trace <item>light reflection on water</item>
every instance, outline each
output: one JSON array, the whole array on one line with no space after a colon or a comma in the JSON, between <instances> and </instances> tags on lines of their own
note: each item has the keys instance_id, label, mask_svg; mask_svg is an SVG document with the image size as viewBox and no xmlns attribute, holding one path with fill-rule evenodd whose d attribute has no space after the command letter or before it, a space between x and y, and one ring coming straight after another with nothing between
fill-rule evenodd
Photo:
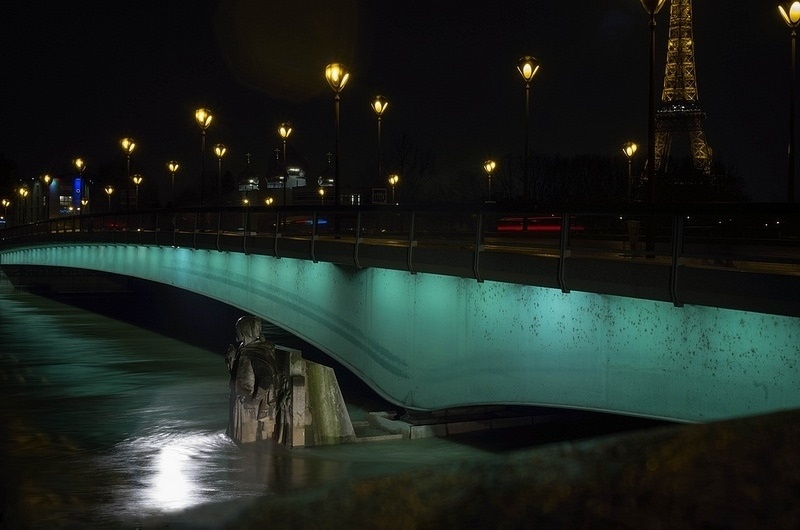
<instances>
[{"instance_id":1,"label":"light reflection on water","mask_svg":"<svg viewBox=\"0 0 800 530\"><path fill-rule=\"evenodd\" d=\"M190 432L159 433L132 438L117 445L110 458L123 462L131 469L140 470L139 479L124 490L119 491L118 497L125 502L124 510L129 515L136 515L145 512L165 512L176 511L207 503L241 498L241 494L252 495L263 492L256 490L251 492L241 491L238 484L214 476L217 472L217 462L223 454L228 459L233 460L238 449L224 434L217 432Z\"/></svg>"},{"instance_id":2,"label":"light reflection on water","mask_svg":"<svg viewBox=\"0 0 800 530\"><path fill-rule=\"evenodd\" d=\"M30 294L0 289L0 444L0 468L3 520L10 527L47 525L52 528L113 526L121 521L128 523L213 503L245 502L261 496L326 487L344 479L396 472L407 468L484 455L479 449L438 439L352 444L290 451L268 444L239 448L224 433L227 417L227 373L222 356L131 325ZM214 520L203 520L207 528L215 527Z\"/></svg>"}]
</instances>

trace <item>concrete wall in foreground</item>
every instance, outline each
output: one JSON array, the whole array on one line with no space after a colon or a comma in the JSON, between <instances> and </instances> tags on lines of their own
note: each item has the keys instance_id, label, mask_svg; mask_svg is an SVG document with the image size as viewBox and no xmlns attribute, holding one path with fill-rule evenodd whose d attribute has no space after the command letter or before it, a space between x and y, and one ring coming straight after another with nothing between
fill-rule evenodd
<instances>
[{"instance_id":1,"label":"concrete wall in foreground","mask_svg":"<svg viewBox=\"0 0 800 530\"><path fill-rule=\"evenodd\" d=\"M432 410L464 405L497 403L548 405L583 408L690 421L704 421L800 407L800 319L693 305L675 307L670 303L504 283L373 268L356 270L328 263L236 253L165 247L110 245L69 245L8 250L0 254L1 264L28 264L73 267L133 276L182 288L231 304L274 323L309 342L347 366L383 396L407 408Z\"/></svg>"}]
</instances>

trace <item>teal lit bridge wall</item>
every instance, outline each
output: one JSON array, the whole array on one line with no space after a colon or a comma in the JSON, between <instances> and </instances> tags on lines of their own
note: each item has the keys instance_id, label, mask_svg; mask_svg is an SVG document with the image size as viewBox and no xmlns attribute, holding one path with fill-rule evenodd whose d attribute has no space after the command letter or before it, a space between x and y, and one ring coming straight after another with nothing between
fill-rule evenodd
<instances>
[{"instance_id":1,"label":"teal lit bridge wall","mask_svg":"<svg viewBox=\"0 0 800 530\"><path fill-rule=\"evenodd\" d=\"M800 319L797 315L762 312L536 285L380 267L347 264L259 253L164 244L56 240L0 246L1 266L44 266L94 270L164 283L224 302L261 317L304 339L346 366L385 398L410 409L431 410L478 404L520 404L578 408L694 422L763 413L800 406ZM274 236L264 248L279 248ZM85 239L103 239L97 234Z\"/></svg>"}]
</instances>

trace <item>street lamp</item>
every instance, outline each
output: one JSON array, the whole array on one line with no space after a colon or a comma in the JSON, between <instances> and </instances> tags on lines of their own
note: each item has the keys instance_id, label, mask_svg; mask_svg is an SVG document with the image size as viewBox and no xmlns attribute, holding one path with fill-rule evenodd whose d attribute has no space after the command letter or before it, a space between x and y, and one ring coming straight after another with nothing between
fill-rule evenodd
<instances>
[{"instance_id":1,"label":"street lamp","mask_svg":"<svg viewBox=\"0 0 800 530\"><path fill-rule=\"evenodd\" d=\"M133 183L135 184L136 202L136 207L138 210L139 206L139 185L142 183L143 179L142 175L138 174L135 174L132 178Z\"/></svg>"},{"instance_id":2,"label":"street lamp","mask_svg":"<svg viewBox=\"0 0 800 530\"><path fill-rule=\"evenodd\" d=\"M86 168L86 163L82 158L78 157L73 160L73 164L78 171L80 180L79 194L81 198L88 197L88 187L83 180L83 174Z\"/></svg>"},{"instance_id":3,"label":"street lamp","mask_svg":"<svg viewBox=\"0 0 800 530\"><path fill-rule=\"evenodd\" d=\"M266 197L265 200L265 204L266 206L270 206L273 204L274 200L272 197Z\"/></svg>"},{"instance_id":4,"label":"street lamp","mask_svg":"<svg viewBox=\"0 0 800 530\"><path fill-rule=\"evenodd\" d=\"M528 170L529 150L529 132L530 110L530 83L533 77L538 71L540 67L539 61L535 58L531 56L523 56L518 63L517 68L525 82L525 138L523 162L523 199L526 200L530 199L529 188Z\"/></svg>"},{"instance_id":5,"label":"street lamp","mask_svg":"<svg viewBox=\"0 0 800 530\"><path fill-rule=\"evenodd\" d=\"M655 102L654 97L655 75L655 30L656 26L655 17L664 5L665 0L640 0L643 6L650 17L649 25L650 29L649 87L648 98L648 145L647 176L650 200L655 202Z\"/></svg>"},{"instance_id":6,"label":"street lamp","mask_svg":"<svg viewBox=\"0 0 800 530\"><path fill-rule=\"evenodd\" d=\"M20 198L20 213L21 223L25 224L25 217L26 199L29 193L28 189L24 187L20 187L18 191Z\"/></svg>"},{"instance_id":7,"label":"street lamp","mask_svg":"<svg viewBox=\"0 0 800 530\"><path fill-rule=\"evenodd\" d=\"M622 150L624 154L627 158L628 164L627 187L627 195L629 202L632 198L632 159L638 148L637 144L629 141L623 144Z\"/></svg>"},{"instance_id":8,"label":"street lamp","mask_svg":"<svg viewBox=\"0 0 800 530\"><path fill-rule=\"evenodd\" d=\"M130 201L129 184L131 177L131 155L137 145L132 138L128 137L121 139L120 144L126 156L126 162L127 166L126 175L126 209L130 208Z\"/></svg>"},{"instance_id":9,"label":"street lamp","mask_svg":"<svg viewBox=\"0 0 800 530\"><path fill-rule=\"evenodd\" d=\"M377 117L377 129L378 151L378 179L382 178L382 154L381 129L382 115L388 106L388 102L384 96L378 95L371 104L371 106Z\"/></svg>"},{"instance_id":10,"label":"street lamp","mask_svg":"<svg viewBox=\"0 0 800 530\"><path fill-rule=\"evenodd\" d=\"M179 163L174 160L167 162L167 167L170 172L171 176L171 200L174 207L174 194L175 174L179 168Z\"/></svg>"},{"instance_id":11,"label":"street lamp","mask_svg":"<svg viewBox=\"0 0 800 530\"><path fill-rule=\"evenodd\" d=\"M73 164L76 168L81 176L82 176L84 171L85 171L86 165L85 161L81 158L80 157L73 160Z\"/></svg>"},{"instance_id":12,"label":"street lamp","mask_svg":"<svg viewBox=\"0 0 800 530\"><path fill-rule=\"evenodd\" d=\"M318 191L320 198L320 204L324 204L324 200L325 190L322 186L318 190Z\"/></svg>"},{"instance_id":13,"label":"street lamp","mask_svg":"<svg viewBox=\"0 0 800 530\"><path fill-rule=\"evenodd\" d=\"M49 196L50 184L53 178L48 174L41 176L44 183L44 192L43 196L44 200L43 202L45 215L44 216L45 220L49 220Z\"/></svg>"},{"instance_id":14,"label":"street lamp","mask_svg":"<svg viewBox=\"0 0 800 530\"><path fill-rule=\"evenodd\" d=\"M205 164L205 149L206 131L212 120L212 116L210 110L203 108L195 110L195 118L197 123L201 130L201 161L200 184L200 205L204 206L204 184L205 180L204 176Z\"/></svg>"},{"instance_id":15,"label":"street lamp","mask_svg":"<svg viewBox=\"0 0 800 530\"><path fill-rule=\"evenodd\" d=\"M7 222L7 210L10 204L11 204L10 201L4 198L0 203L3 206L4 210L4 218Z\"/></svg>"},{"instance_id":16,"label":"street lamp","mask_svg":"<svg viewBox=\"0 0 800 530\"><path fill-rule=\"evenodd\" d=\"M114 192L114 188L110 185L106 185L104 189L106 194L107 194L108 200L108 210L110 213L111 209L111 196Z\"/></svg>"},{"instance_id":17,"label":"street lamp","mask_svg":"<svg viewBox=\"0 0 800 530\"><path fill-rule=\"evenodd\" d=\"M491 186L492 173L496 167L496 163L492 160L486 160L484 163L483 168L487 175L488 179L488 183L489 199L491 200L492 195Z\"/></svg>"},{"instance_id":18,"label":"street lamp","mask_svg":"<svg viewBox=\"0 0 800 530\"><path fill-rule=\"evenodd\" d=\"M395 187L399 181L399 177L397 174L393 174L389 176L388 181L391 187L392 191L392 202L394 205L395 201Z\"/></svg>"},{"instance_id":19,"label":"street lamp","mask_svg":"<svg viewBox=\"0 0 800 530\"><path fill-rule=\"evenodd\" d=\"M227 149L223 144L219 143L219 144L214 145L213 150L218 159L218 183L217 187L218 193L218 204L222 206L222 199L221 176L221 166L222 158L225 156Z\"/></svg>"},{"instance_id":20,"label":"street lamp","mask_svg":"<svg viewBox=\"0 0 800 530\"><path fill-rule=\"evenodd\" d=\"M789 119L788 170L787 195L789 203L794 202L795 189L795 155L794 151L795 135L796 66L796 32L797 28L800 23L800 1L795 1L790 4L778 6L779 12L786 23L791 29L791 49Z\"/></svg>"},{"instance_id":21,"label":"street lamp","mask_svg":"<svg viewBox=\"0 0 800 530\"><path fill-rule=\"evenodd\" d=\"M282 139L283 147L283 198L283 205L286 205L287 201L287 197L286 193L288 178L287 155L287 140L292 131L291 123L285 122L280 124L278 131L279 134Z\"/></svg>"},{"instance_id":22,"label":"street lamp","mask_svg":"<svg viewBox=\"0 0 800 530\"><path fill-rule=\"evenodd\" d=\"M334 204L338 206L340 201L339 184L339 148L340 126L339 107L340 109L340 93L349 79L350 75L344 65L340 63L330 63L325 70L325 76L330 86L333 90L335 94L334 102L335 112L335 152L334 175Z\"/></svg>"}]
</instances>

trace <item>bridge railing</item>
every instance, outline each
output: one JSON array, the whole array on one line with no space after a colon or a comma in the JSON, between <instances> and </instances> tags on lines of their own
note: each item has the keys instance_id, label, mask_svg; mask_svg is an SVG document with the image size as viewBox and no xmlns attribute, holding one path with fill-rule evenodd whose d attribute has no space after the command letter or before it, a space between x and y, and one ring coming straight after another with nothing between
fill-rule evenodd
<instances>
[{"instance_id":1,"label":"bridge railing","mask_svg":"<svg viewBox=\"0 0 800 530\"><path fill-rule=\"evenodd\" d=\"M734 284L744 298L742 282L765 280L751 288L755 297L776 296L776 292L800 291L800 208L787 204L696 204L692 205L629 205L624 209L555 208L532 211L493 208L385 206L354 207L308 206L277 209L262 207L190 208L131 211L55 218L36 223L11 227L0 231L0 247L59 242L153 245L240 252L336 263L357 268L378 267L534 285L570 290L582 290L671 301L677 305L690 301L731 305L740 302L725 301L725 288ZM800 315L794 296L774 311Z\"/></svg>"}]
</instances>

